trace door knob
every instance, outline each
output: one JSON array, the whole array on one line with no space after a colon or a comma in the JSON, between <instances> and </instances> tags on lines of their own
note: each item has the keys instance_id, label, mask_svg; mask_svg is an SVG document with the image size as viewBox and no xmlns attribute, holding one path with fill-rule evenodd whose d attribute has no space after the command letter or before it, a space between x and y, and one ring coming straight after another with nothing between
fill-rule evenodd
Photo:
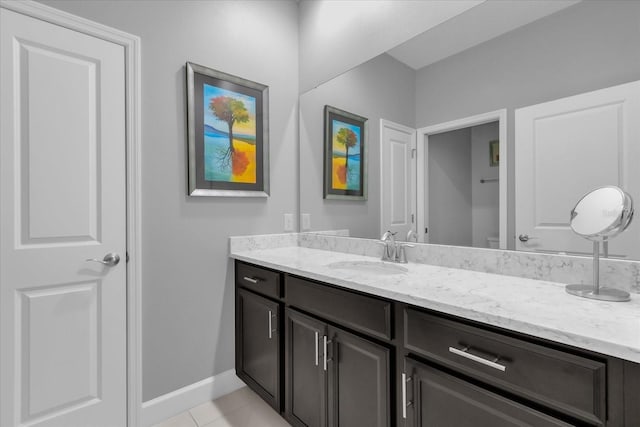
<instances>
[{"instance_id":1,"label":"door knob","mask_svg":"<svg viewBox=\"0 0 640 427\"><path fill-rule=\"evenodd\" d=\"M526 235L528 234L520 234L518 237L518 239L522 242L526 242L532 239L537 239L537 237Z\"/></svg>"},{"instance_id":2,"label":"door knob","mask_svg":"<svg viewBox=\"0 0 640 427\"><path fill-rule=\"evenodd\" d=\"M107 253L102 260L98 259L86 259L86 261L96 262L110 267L114 266L118 264L120 260L120 256L118 254L114 253Z\"/></svg>"}]
</instances>

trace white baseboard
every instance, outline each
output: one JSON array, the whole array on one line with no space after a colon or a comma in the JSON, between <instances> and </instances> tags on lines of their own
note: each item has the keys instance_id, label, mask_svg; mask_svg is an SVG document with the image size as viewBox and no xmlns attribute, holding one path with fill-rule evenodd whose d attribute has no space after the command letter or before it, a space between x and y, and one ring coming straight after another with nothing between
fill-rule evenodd
<instances>
[{"instance_id":1,"label":"white baseboard","mask_svg":"<svg viewBox=\"0 0 640 427\"><path fill-rule=\"evenodd\" d=\"M212 400L241 388L246 385L236 376L234 368L232 369L211 377L142 403L141 415L140 418L142 427L147 427L158 423L186 411L207 401Z\"/></svg>"}]
</instances>

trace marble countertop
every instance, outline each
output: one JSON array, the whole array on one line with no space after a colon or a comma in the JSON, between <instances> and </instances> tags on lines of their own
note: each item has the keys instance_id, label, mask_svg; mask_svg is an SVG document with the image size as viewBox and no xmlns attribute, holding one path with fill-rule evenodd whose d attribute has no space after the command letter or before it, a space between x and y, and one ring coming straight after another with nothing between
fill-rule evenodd
<instances>
[{"instance_id":1,"label":"marble countertop","mask_svg":"<svg viewBox=\"0 0 640 427\"><path fill-rule=\"evenodd\" d=\"M393 265L406 267L408 271L395 274L383 274L330 267L331 263L346 262L379 261L378 258L295 246L270 249L262 249L232 252L232 258L317 280L453 315L635 362L640 363L640 295L634 293L630 302L618 303L591 300L568 295L564 289L565 284L415 263Z\"/></svg>"}]
</instances>

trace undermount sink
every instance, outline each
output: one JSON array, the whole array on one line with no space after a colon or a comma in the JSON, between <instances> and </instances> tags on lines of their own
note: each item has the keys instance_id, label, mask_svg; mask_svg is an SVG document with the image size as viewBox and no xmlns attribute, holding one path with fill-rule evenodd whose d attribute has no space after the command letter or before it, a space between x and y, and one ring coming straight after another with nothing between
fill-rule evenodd
<instances>
[{"instance_id":1,"label":"undermount sink","mask_svg":"<svg viewBox=\"0 0 640 427\"><path fill-rule=\"evenodd\" d=\"M402 266L390 263L379 261L343 261L341 262L335 262L325 265L328 267L334 269L347 270L360 272L391 275L392 274L408 273L408 269Z\"/></svg>"}]
</instances>

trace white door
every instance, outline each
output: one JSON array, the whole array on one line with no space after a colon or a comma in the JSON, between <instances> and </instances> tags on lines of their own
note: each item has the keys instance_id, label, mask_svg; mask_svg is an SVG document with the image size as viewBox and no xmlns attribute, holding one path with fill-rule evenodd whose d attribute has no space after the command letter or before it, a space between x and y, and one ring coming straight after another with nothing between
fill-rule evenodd
<instances>
[{"instance_id":1,"label":"white door","mask_svg":"<svg viewBox=\"0 0 640 427\"><path fill-rule=\"evenodd\" d=\"M126 426L126 260L124 47L5 9L0 9L1 99L0 180L1 199L0 210L0 426ZM109 253L119 254L121 261L112 267L85 259L92 258L102 260Z\"/></svg>"},{"instance_id":2,"label":"white door","mask_svg":"<svg viewBox=\"0 0 640 427\"><path fill-rule=\"evenodd\" d=\"M380 120L381 164L381 234L388 230L396 233L396 240L405 240L408 232L412 229L416 231L415 222L416 166L415 152L416 144L416 130L385 120Z\"/></svg>"},{"instance_id":3,"label":"white door","mask_svg":"<svg viewBox=\"0 0 640 427\"><path fill-rule=\"evenodd\" d=\"M515 111L516 245L517 250L560 252L579 254L592 253L592 243L572 232L569 226L570 211L583 195L594 188L606 185L617 185L632 195L637 207L640 199L640 82L634 82L519 109ZM640 259L640 221L634 221L626 232L610 241L609 256Z\"/></svg>"}]
</instances>

